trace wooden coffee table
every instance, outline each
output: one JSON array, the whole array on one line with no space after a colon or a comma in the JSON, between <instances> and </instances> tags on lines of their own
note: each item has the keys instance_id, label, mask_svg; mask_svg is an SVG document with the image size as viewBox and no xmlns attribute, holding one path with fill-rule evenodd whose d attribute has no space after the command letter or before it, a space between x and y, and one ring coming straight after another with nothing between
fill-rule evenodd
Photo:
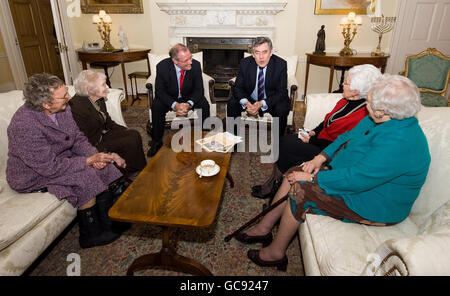
<instances>
[{"instance_id":1,"label":"wooden coffee table","mask_svg":"<svg viewBox=\"0 0 450 296\"><path fill-rule=\"evenodd\" d=\"M158 253L148 254L135 259L127 271L127 275L132 275L136 270L154 267L171 267L187 273L199 275L213 275L210 271L194 259L188 258L177 254L174 245L169 244L169 228L173 227L202 228L210 226L214 221L220 200L225 178L229 179L233 188L233 181L227 171L230 159L232 153L184 152L175 153L171 148L171 141L172 135L157 153L109 211L110 218L119 221L135 223L147 223L162 226L162 248ZM203 159L213 159L220 167L220 171L216 176L199 178L195 170ZM193 143L190 144L193 152Z\"/></svg>"}]
</instances>

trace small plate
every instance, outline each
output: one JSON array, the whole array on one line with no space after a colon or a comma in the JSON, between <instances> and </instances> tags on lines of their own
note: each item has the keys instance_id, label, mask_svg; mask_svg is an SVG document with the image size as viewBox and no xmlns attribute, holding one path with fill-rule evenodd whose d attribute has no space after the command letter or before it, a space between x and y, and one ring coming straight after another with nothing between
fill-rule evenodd
<instances>
[{"instance_id":1,"label":"small plate","mask_svg":"<svg viewBox=\"0 0 450 296\"><path fill-rule=\"evenodd\" d=\"M200 173L202 177L210 177L215 175L219 173L220 172L220 168L216 163L212 169L211 169L209 174L208 174L203 173L202 175L201 172L200 165L196 167L196 172L199 176L200 175Z\"/></svg>"}]
</instances>

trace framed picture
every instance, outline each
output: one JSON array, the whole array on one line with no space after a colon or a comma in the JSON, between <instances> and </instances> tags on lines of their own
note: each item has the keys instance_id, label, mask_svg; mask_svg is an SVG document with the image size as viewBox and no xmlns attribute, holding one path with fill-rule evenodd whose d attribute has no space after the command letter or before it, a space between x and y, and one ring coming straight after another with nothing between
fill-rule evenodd
<instances>
[{"instance_id":1,"label":"framed picture","mask_svg":"<svg viewBox=\"0 0 450 296\"><path fill-rule=\"evenodd\" d=\"M81 0L81 7L82 13L87 14L97 14L101 10L105 10L107 14L143 14L143 7L142 0Z\"/></svg>"},{"instance_id":2,"label":"framed picture","mask_svg":"<svg viewBox=\"0 0 450 296\"><path fill-rule=\"evenodd\" d=\"M372 2L377 0L316 0L315 14L322 15L345 15L352 11L358 14L366 14L367 8Z\"/></svg>"}]
</instances>

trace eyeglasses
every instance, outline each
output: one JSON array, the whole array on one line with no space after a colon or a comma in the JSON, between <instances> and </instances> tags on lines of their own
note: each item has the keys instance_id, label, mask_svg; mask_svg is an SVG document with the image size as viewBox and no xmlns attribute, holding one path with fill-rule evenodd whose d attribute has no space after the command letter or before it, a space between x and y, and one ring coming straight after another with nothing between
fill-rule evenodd
<instances>
[{"instance_id":1,"label":"eyeglasses","mask_svg":"<svg viewBox=\"0 0 450 296\"><path fill-rule=\"evenodd\" d=\"M65 92L63 97L54 97L51 99L62 100L68 100L66 99L70 98L70 96L68 92L68 88L66 86L65 88Z\"/></svg>"}]
</instances>

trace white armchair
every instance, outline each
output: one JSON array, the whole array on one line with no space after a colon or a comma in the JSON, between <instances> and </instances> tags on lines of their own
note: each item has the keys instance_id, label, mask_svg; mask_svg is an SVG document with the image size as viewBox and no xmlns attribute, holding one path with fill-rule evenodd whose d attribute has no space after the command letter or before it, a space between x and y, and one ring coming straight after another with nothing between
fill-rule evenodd
<instances>
[{"instance_id":1,"label":"white armchair","mask_svg":"<svg viewBox=\"0 0 450 296\"><path fill-rule=\"evenodd\" d=\"M157 55L149 53L150 71L150 75L147 80L146 85L148 91L149 109L149 120L147 124L147 133L151 135L151 129L152 117L151 110L155 94L155 88L154 88L156 76L156 65L164 59L169 57L169 55ZM217 111L216 104L214 96L214 86L215 82L212 77L202 72L204 92L204 95L210 105L210 116L213 117L217 115ZM184 118L180 118L176 116L174 111L169 111L166 115L166 124L170 125L173 120L186 119ZM193 53L193 59L198 60L203 68L203 52ZM189 119L197 119L198 117L197 112L190 110L187 117Z\"/></svg>"},{"instance_id":2,"label":"white armchair","mask_svg":"<svg viewBox=\"0 0 450 296\"><path fill-rule=\"evenodd\" d=\"M295 107L294 109L296 95L298 87L298 83L296 79L296 74L298 59L297 55L290 56L286 56L276 55L282 58L287 61L288 83L288 91L290 103L290 110L287 121L287 126L288 132L295 132L294 116L295 112ZM272 116L268 112L264 113L264 117L256 116L258 117L248 116L244 110L241 114L241 119L245 121L264 121L268 123L272 123ZM229 99L232 99L234 87L236 76L229 81L230 89ZM244 53L244 58L250 56L248 52Z\"/></svg>"}]
</instances>

